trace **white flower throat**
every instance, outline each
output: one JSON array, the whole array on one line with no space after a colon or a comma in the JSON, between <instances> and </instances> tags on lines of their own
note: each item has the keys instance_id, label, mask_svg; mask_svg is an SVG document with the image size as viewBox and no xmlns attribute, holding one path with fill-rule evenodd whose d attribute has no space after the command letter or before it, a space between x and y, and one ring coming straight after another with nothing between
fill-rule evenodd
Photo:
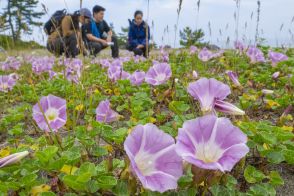
<instances>
[{"instance_id":1,"label":"white flower throat","mask_svg":"<svg viewBox=\"0 0 294 196\"><path fill-rule=\"evenodd\" d=\"M166 74L162 73L156 76L156 80L161 82L161 81L165 80L166 76Z\"/></svg>"},{"instance_id":2,"label":"white flower throat","mask_svg":"<svg viewBox=\"0 0 294 196\"><path fill-rule=\"evenodd\" d=\"M50 122L55 120L59 115L59 111L57 109L53 108L49 108L45 113L45 115L48 121Z\"/></svg>"}]
</instances>

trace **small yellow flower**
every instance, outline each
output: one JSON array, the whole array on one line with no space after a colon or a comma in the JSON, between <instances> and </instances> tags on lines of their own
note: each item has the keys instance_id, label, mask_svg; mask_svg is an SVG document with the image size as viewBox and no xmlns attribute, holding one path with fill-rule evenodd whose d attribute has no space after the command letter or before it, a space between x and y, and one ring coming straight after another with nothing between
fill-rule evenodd
<instances>
[{"instance_id":1,"label":"small yellow flower","mask_svg":"<svg viewBox=\"0 0 294 196\"><path fill-rule=\"evenodd\" d=\"M113 151L113 147L111 145L107 145L103 147L109 152L112 153Z\"/></svg>"},{"instance_id":2,"label":"small yellow flower","mask_svg":"<svg viewBox=\"0 0 294 196\"><path fill-rule=\"evenodd\" d=\"M112 90L111 89L107 89L106 88L105 93L111 95L112 94Z\"/></svg>"},{"instance_id":3,"label":"small yellow flower","mask_svg":"<svg viewBox=\"0 0 294 196\"><path fill-rule=\"evenodd\" d=\"M281 128L285 131L293 132L291 131L293 131L293 127L285 126L284 126Z\"/></svg>"},{"instance_id":4,"label":"small yellow flower","mask_svg":"<svg viewBox=\"0 0 294 196\"><path fill-rule=\"evenodd\" d=\"M76 112L77 111L82 111L84 109L84 105L82 104L78 105L75 107Z\"/></svg>"},{"instance_id":5,"label":"small yellow flower","mask_svg":"<svg viewBox=\"0 0 294 196\"><path fill-rule=\"evenodd\" d=\"M280 106L280 104L272 100L266 100L266 105L267 103L266 107L269 109L273 109L271 108L276 107Z\"/></svg>"},{"instance_id":6,"label":"small yellow flower","mask_svg":"<svg viewBox=\"0 0 294 196\"><path fill-rule=\"evenodd\" d=\"M69 165L64 165L61 169L60 171L68 175L72 175L79 169L77 167Z\"/></svg>"},{"instance_id":7,"label":"small yellow flower","mask_svg":"<svg viewBox=\"0 0 294 196\"><path fill-rule=\"evenodd\" d=\"M138 119L137 119L133 117L131 117L130 120L132 122L138 122Z\"/></svg>"},{"instance_id":8,"label":"small yellow flower","mask_svg":"<svg viewBox=\"0 0 294 196\"><path fill-rule=\"evenodd\" d=\"M97 89L95 89L94 92L95 94L99 94L101 92Z\"/></svg>"},{"instance_id":9,"label":"small yellow flower","mask_svg":"<svg viewBox=\"0 0 294 196\"><path fill-rule=\"evenodd\" d=\"M130 128L128 130L128 135L131 134L131 133L133 130L134 129Z\"/></svg>"},{"instance_id":10,"label":"small yellow flower","mask_svg":"<svg viewBox=\"0 0 294 196\"><path fill-rule=\"evenodd\" d=\"M51 187L50 186L46 184L42 184L42 185L32 187L31 191L31 195L33 196L37 196L41 193L50 191Z\"/></svg>"},{"instance_id":11,"label":"small yellow flower","mask_svg":"<svg viewBox=\"0 0 294 196\"><path fill-rule=\"evenodd\" d=\"M263 146L265 150L269 150L270 148L268 144L264 143Z\"/></svg>"},{"instance_id":12,"label":"small yellow flower","mask_svg":"<svg viewBox=\"0 0 294 196\"><path fill-rule=\"evenodd\" d=\"M114 94L117 96L121 95L120 94L120 92L118 88L115 88L114 90Z\"/></svg>"},{"instance_id":13,"label":"small yellow flower","mask_svg":"<svg viewBox=\"0 0 294 196\"><path fill-rule=\"evenodd\" d=\"M5 157L9 155L10 155L10 149L11 148L7 147L0 150L0 158Z\"/></svg>"},{"instance_id":14,"label":"small yellow flower","mask_svg":"<svg viewBox=\"0 0 294 196\"><path fill-rule=\"evenodd\" d=\"M150 123L155 123L156 121L156 119L152 117L150 117L149 120Z\"/></svg>"},{"instance_id":15,"label":"small yellow flower","mask_svg":"<svg viewBox=\"0 0 294 196\"><path fill-rule=\"evenodd\" d=\"M244 93L243 96L244 99L247 100L252 101L256 101L257 97L254 95L249 95Z\"/></svg>"}]
</instances>

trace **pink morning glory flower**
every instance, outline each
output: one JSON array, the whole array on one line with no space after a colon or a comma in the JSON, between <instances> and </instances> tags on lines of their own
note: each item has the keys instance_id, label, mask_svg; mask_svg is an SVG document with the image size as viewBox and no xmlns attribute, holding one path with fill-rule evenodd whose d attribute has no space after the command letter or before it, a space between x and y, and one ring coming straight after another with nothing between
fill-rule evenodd
<instances>
[{"instance_id":1,"label":"pink morning glory flower","mask_svg":"<svg viewBox=\"0 0 294 196\"><path fill-rule=\"evenodd\" d=\"M162 46L160 50L161 56L162 63L163 62L168 63L169 61L169 53L163 49L165 48L163 47Z\"/></svg>"},{"instance_id":2,"label":"pink morning glory flower","mask_svg":"<svg viewBox=\"0 0 294 196\"><path fill-rule=\"evenodd\" d=\"M195 46L191 46L190 49L190 54L194 54L198 52L198 48Z\"/></svg>"},{"instance_id":3,"label":"pink morning glory flower","mask_svg":"<svg viewBox=\"0 0 294 196\"><path fill-rule=\"evenodd\" d=\"M55 58L49 57L40 57L36 58L33 58L31 64L32 64L32 68L33 72L39 75L42 73L47 72L51 70L52 70L54 64Z\"/></svg>"},{"instance_id":4,"label":"pink morning glory flower","mask_svg":"<svg viewBox=\"0 0 294 196\"><path fill-rule=\"evenodd\" d=\"M215 170L219 170L223 172L227 171L231 171L235 164L239 162L249 151L249 149L246 144L247 138L245 134L238 128L233 125L229 119L225 118L218 118L213 115L208 115L206 116L191 120L185 122L179 130L176 146L176 152L186 161L200 168L204 169Z\"/></svg>"},{"instance_id":5,"label":"pink morning glory flower","mask_svg":"<svg viewBox=\"0 0 294 196\"><path fill-rule=\"evenodd\" d=\"M279 62L287 61L288 60L288 56L287 56L284 54L275 52L269 51L268 55L270 60L271 60L272 64L272 66L276 66Z\"/></svg>"},{"instance_id":6,"label":"pink morning glory flower","mask_svg":"<svg viewBox=\"0 0 294 196\"><path fill-rule=\"evenodd\" d=\"M272 90L266 89L262 89L262 91L261 92L265 95L269 95L274 93L274 91Z\"/></svg>"},{"instance_id":7,"label":"pink morning glory flower","mask_svg":"<svg viewBox=\"0 0 294 196\"><path fill-rule=\"evenodd\" d=\"M124 143L124 148L130 160L132 172L138 177L142 184L144 188L148 189L162 193L168 190L175 189L177 188L177 181L182 175L183 171L182 164L182 160L175 151L175 143L174 138L160 130L155 125L151 124L143 125L139 125L135 127L131 133L126 139Z\"/></svg>"},{"instance_id":8,"label":"pink morning glory flower","mask_svg":"<svg viewBox=\"0 0 294 196\"><path fill-rule=\"evenodd\" d=\"M101 59L100 61L100 65L101 64L103 68L107 68L111 66L111 64L109 60L107 59Z\"/></svg>"},{"instance_id":9,"label":"pink morning glory flower","mask_svg":"<svg viewBox=\"0 0 294 196\"><path fill-rule=\"evenodd\" d=\"M198 78L198 74L194 69L192 73L193 78L197 79Z\"/></svg>"},{"instance_id":10,"label":"pink morning glory flower","mask_svg":"<svg viewBox=\"0 0 294 196\"><path fill-rule=\"evenodd\" d=\"M144 82L145 78L145 74L146 75L144 71L135 71L130 77L131 84L135 86L139 86L140 85Z\"/></svg>"},{"instance_id":11,"label":"pink morning glory flower","mask_svg":"<svg viewBox=\"0 0 294 196\"><path fill-rule=\"evenodd\" d=\"M216 52L211 55L211 58L217 58L222 57L225 51L224 50L220 50Z\"/></svg>"},{"instance_id":12,"label":"pink morning glory flower","mask_svg":"<svg viewBox=\"0 0 294 196\"><path fill-rule=\"evenodd\" d=\"M3 71L8 70L19 70L20 66L21 68L21 63L17 58L13 57L8 57L6 61L1 63L0 62L0 67Z\"/></svg>"},{"instance_id":13,"label":"pink morning glory flower","mask_svg":"<svg viewBox=\"0 0 294 196\"><path fill-rule=\"evenodd\" d=\"M121 79L122 80L128 79L130 78L130 74L127 72L122 70L122 67L111 65L108 69L108 73L107 71L108 77L109 79L114 82Z\"/></svg>"},{"instance_id":14,"label":"pink morning glory flower","mask_svg":"<svg viewBox=\"0 0 294 196\"><path fill-rule=\"evenodd\" d=\"M168 80L169 80L172 75L172 72L169 64L165 63L158 63L160 64L156 64L151 67L150 68L146 74L145 79L145 80L147 83L152 85L155 86L163 84Z\"/></svg>"},{"instance_id":15,"label":"pink morning glory flower","mask_svg":"<svg viewBox=\"0 0 294 196\"><path fill-rule=\"evenodd\" d=\"M0 158L0 168L14 164L18 162L22 159L29 155L29 152L27 151L22 151L24 152L15 153L10 155L3 158Z\"/></svg>"},{"instance_id":16,"label":"pink morning glory flower","mask_svg":"<svg viewBox=\"0 0 294 196\"><path fill-rule=\"evenodd\" d=\"M121 72L121 67L115 66L110 66L108 69L108 77L112 82L113 80L113 82L118 80L120 78Z\"/></svg>"},{"instance_id":17,"label":"pink morning glory flower","mask_svg":"<svg viewBox=\"0 0 294 196\"><path fill-rule=\"evenodd\" d=\"M273 79L277 79L280 75L280 74L279 70L278 72L275 72L272 76Z\"/></svg>"},{"instance_id":18,"label":"pink morning glory flower","mask_svg":"<svg viewBox=\"0 0 294 196\"><path fill-rule=\"evenodd\" d=\"M226 71L226 73L229 77L231 81L232 81L235 86L241 86L241 85L238 79L238 75L234 72L229 70L230 71Z\"/></svg>"},{"instance_id":19,"label":"pink morning glory flower","mask_svg":"<svg viewBox=\"0 0 294 196\"><path fill-rule=\"evenodd\" d=\"M16 79L12 76L15 76L12 74L10 75L4 75L0 76L0 91L3 92L7 92L11 90L12 90L16 83Z\"/></svg>"},{"instance_id":20,"label":"pink morning glory flower","mask_svg":"<svg viewBox=\"0 0 294 196\"><path fill-rule=\"evenodd\" d=\"M260 49L255 46L250 46L248 50L247 51L246 55L250 58L250 62L253 64L258 63L263 63L265 62L265 58L263 53Z\"/></svg>"},{"instance_id":21,"label":"pink morning glory flower","mask_svg":"<svg viewBox=\"0 0 294 196\"><path fill-rule=\"evenodd\" d=\"M39 103L35 104L33 108L33 118L36 122L40 129L46 131L51 131L49 130L56 131L62 127L66 124L67 117L66 110L66 100L63 99L53 95L47 95L49 96L42 97L39 102ZM47 123L45 119L45 117L47 119ZM49 128L48 125L49 124L50 128Z\"/></svg>"},{"instance_id":22,"label":"pink morning glory flower","mask_svg":"<svg viewBox=\"0 0 294 196\"><path fill-rule=\"evenodd\" d=\"M209 50L206 48L204 48L199 52L198 57L201 61L206 62L210 60L213 56L213 53Z\"/></svg>"},{"instance_id":23,"label":"pink morning glory flower","mask_svg":"<svg viewBox=\"0 0 294 196\"><path fill-rule=\"evenodd\" d=\"M104 100L106 101L101 101L96 109L96 121L100 122L109 123L113 122L118 120L119 116L119 114L113 110L111 109L109 100Z\"/></svg>"},{"instance_id":24,"label":"pink morning glory flower","mask_svg":"<svg viewBox=\"0 0 294 196\"><path fill-rule=\"evenodd\" d=\"M66 77L68 81L78 84L80 79L83 65L83 62L79 59L75 58L77 59L72 59L65 62L66 70Z\"/></svg>"},{"instance_id":25,"label":"pink morning glory flower","mask_svg":"<svg viewBox=\"0 0 294 196\"><path fill-rule=\"evenodd\" d=\"M121 68L123 67L123 61L119 59L116 59L112 61L111 66L115 66Z\"/></svg>"},{"instance_id":26,"label":"pink morning glory flower","mask_svg":"<svg viewBox=\"0 0 294 196\"><path fill-rule=\"evenodd\" d=\"M245 52L246 48L244 44L240 41L235 41L234 45L236 50L237 50L239 54L243 54Z\"/></svg>"},{"instance_id":27,"label":"pink morning glory flower","mask_svg":"<svg viewBox=\"0 0 294 196\"><path fill-rule=\"evenodd\" d=\"M224 113L238 115L243 115L246 113L233 105L223 101L231 92L229 86L221 82L214 79L212 79L202 78L197 81L189 84L188 89L189 94L193 97L200 102L201 109L203 113L207 114L208 113L214 113L216 109Z\"/></svg>"}]
</instances>

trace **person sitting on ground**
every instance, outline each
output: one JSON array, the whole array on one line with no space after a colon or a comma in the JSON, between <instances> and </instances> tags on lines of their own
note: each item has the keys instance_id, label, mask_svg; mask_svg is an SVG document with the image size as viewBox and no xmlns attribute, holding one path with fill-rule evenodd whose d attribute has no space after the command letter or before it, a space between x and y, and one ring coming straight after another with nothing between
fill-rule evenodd
<instances>
[{"instance_id":1,"label":"person sitting on ground","mask_svg":"<svg viewBox=\"0 0 294 196\"><path fill-rule=\"evenodd\" d=\"M85 49L79 27L80 15L80 11L76 11L71 15L67 15L62 18L61 23L59 27L57 27L55 31L49 35L47 45L47 49L51 52L58 56L62 55L64 53L67 58L75 58L80 52L80 51L84 52L86 50Z\"/></svg>"},{"instance_id":2,"label":"person sitting on ground","mask_svg":"<svg viewBox=\"0 0 294 196\"><path fill-rule=\"evenodd\" d=\"M135 12L133 21L129 20L130 24L128 36L128 44L127 48L129 51L133 51L135 55L144 55L145 57L147 56L146 52L146 48L147 40L146 42L147 36L147 27L148 29L148 42L149 44L150 36L150 29L146 22L144 21L143 20L143 12L139 10Z\"/></svg>"},{"instance_id":3,"label":"person sitting on ground","mask_svg":"<svg viewBox=\"0 0 294 196\"><path fill-rule=\"evenodd\" d=\"M113 34L112 31L107 23L104 19L104 16L105 8L97 5L93 7L93 19L89 22L83 25L83 33L84 33L83 37L85 37L85 43L88 48L89 49L91 54L95 56L102 50L108 47L109 46L111 46L112 53L112 57L114 58L118 58L119 56L119 51L117 39Z\"/></svg>"},{"instance_id":4,"label":"person sitting on ground","mask_svg":"<svg viewBox=\"0 0 294 196\"><path fill-rule=\"evenodd\" d=\"M81 16L80 17L80 22L82 25L81 32L82 30L82 37L84 44L86 48L90 48L86 45L88 44L87 33L86 34L87 30L87 27L89 23L91 23L92 18L92 14L90 10L87 8L82 8L80 12Z\"/></svg>"}]
</instances>

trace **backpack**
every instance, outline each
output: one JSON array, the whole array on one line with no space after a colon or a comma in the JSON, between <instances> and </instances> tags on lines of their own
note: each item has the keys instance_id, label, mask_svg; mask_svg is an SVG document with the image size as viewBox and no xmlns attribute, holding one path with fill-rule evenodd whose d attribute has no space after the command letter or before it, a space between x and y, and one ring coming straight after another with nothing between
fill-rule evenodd
<instances>
[{"instance_id":1,"label":"backpack","mask_svg":"<svg viewBox=\"0 0 294 196\"><path fill-rule=\"evenodd\" d=\"M66 9L62 9L64 10L59 10L54 13L49 20L45 23L44 28L45 33L48 35L52 34L61 24L62 19L67 15L67 13Z\"/></svg>"}]
</instances>

